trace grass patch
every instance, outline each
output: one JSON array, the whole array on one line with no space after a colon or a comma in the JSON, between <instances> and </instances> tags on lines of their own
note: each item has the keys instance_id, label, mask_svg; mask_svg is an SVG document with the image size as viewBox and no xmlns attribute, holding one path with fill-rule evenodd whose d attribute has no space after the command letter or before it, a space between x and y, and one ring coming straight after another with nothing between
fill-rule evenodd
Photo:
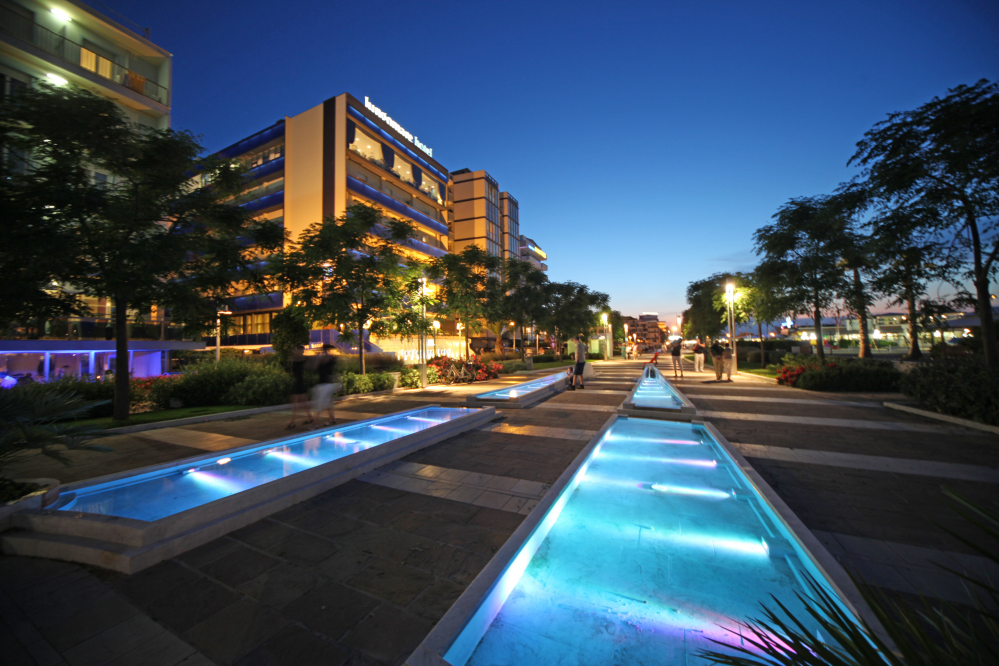
<instances>
[{"instance_id":1,"label":"grass patch","mask_svg":"<svg viewBox=\"0 0 999 666\"><path fill-rule=\"evenodd\" d=\"M776 372L768 369L754 368L744 368L740 367L739 372L757 375L770 378L776 378Z\"/></svg>"},{"instance_id":2,"label":"grass patch","mask_svg":"<svg viewBox=\"0 0 999 666\"><path fill-rule=\"evenodd\" d=\"M127 421L116 421L111 417L94 418L75 421L73 425L90 425L105 428L110 428L141 425L179 419L209 415L239 410L252 409L252 406L240 405L222 405L220 406L210 406L183 408L146 412L131 415Z\"/></svg>"}]
</instances>

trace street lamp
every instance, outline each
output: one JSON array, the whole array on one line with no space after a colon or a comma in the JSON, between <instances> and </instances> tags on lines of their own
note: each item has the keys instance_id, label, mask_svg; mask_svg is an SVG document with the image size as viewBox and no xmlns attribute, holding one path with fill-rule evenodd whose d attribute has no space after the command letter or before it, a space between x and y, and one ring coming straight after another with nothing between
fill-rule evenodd
<instances>
[{"instance_id":1,"label":"street lamp","mask_svg":"<svg viewBox=\"0 0 999 666\"><path fill-rule=\"evenodd\" d=\"M217 311L216 341L215 352L215 359L217 365L220 359L220 343L221 321L221 315L231 315L232 311Z\"/></svg>"},{"instance_id":2,"label":"street lamp","mask_svg":"<svg viewBox=\"0 0 999 666\"><path fill-rule=\"evenodd\" d=\"M628 347L629 333L628 335L629 328L628 324L624 322L623 327L624 327L625 339L623 347L623 355L625 360L628 361Z\"/></svg>"},{"instance_id":3,"label":"street lamp","mask_svg":"<svg viewBox=\"0 0 999 666\"><path fill-rule=\"evenodd\" d=\"M603 312L601 315L601 320L606 330L605 332L606 340L604 351L605 360L609 360L612 353L613 338L609 321L608 314Z\"/></svg>"},{"instance_id":4,"label":"street lamp","mask_svg":"<svg viewBox=\"0 0 999 666\"><path fill-rule=\"evenodd\" d=\"M735 288L733 283L726 284L726 292L729 322L729 330L732 343L732 364L731 369L733 373L737 371L737 357L736 346L735 323L734 303L735 297Z\"/></svg>"},{"instance_id":5,"label":"street lamp","mask_svg":"<svg viewBox=\"0 0 999 666\"><path fill-rule=\"evenodd\" d=\"M419 355L420 361L419 368L421 388L427 388L426 335L423 327L425 324L425 309L426 277L420 277L420 284L421 322L421 329L419 340Z\"/></svg>"}]
</instances>

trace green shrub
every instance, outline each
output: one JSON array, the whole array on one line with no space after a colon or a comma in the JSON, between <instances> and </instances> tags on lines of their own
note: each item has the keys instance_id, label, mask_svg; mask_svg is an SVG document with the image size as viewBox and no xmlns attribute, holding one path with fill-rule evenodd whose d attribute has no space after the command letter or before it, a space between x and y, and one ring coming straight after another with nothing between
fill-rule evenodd
<instances>
[{"instance_id":1,"label":"green shrub","mask_svg":"<svg viewBox=\"0 0 999 666\"><path fill-rule=\"evenodd\" d=\"M516 372L521 372L527 370L527 364L519 360L512 360L501 363L500 374L508 374Z\"/></svg>"},{"instance_id":2,"label":"green shrub","mask_svg":"<svg viewBox=\"0 0 999 666\"><path fill-rule=\"evenodd\" d=\"M350 395L371 392L373 389L373 384L370 376L351 373L344 373L342 380L342 387L340 393L342 395Z\"/></svg>"},{"instance_id":3,"label":"green shrub","mask_svg":"<svg viewBox=\"0 0 999 666\"><path fill-rule=\"evenodd\" d=\"M23 392L30 391L32 396L41 396L74 394L79 398L87 402L102 401L101 404L92 405L84 418L95 418L111 416L113 411L114 382L112 375L105 375L101 380L95 380L73 376L69 376L44 382L21 382L8 391ZM141 401L142 396L137 394L136 390L130 390L130 398L134 406Z\"/></svg>"},{"instance_id":4,"label":"green shrub","mask_svg":"<svg viewBox=\"0 0 999 666\"><path fill-rule=\"evenodd\" d=\"M400 382L400 386L406 388L421 388L419 368L407 367L401 371ZM428 366L428 375L429 373L429 368L433 366Z\"/></svg>"},{"instance_id":5,"label":"green shrub","mask_svg":"<svg viewBox=\"0 0 999 666\"><path fill-rule=\"evenodd\" d=\"M783 350L766 350L766 364L779 364L788 353ZM757 348L748 351L745 356L745 362L752 363L760 364L761 351Z\"/></svg>"},{"instance_id":6,"label":"green shrub","mask_svg":"<svg viewBox=\"0 0 999 666\"><path fill-rule=\"evenodd\" d=\"M217 364L212 361L205 361L187 367L172 388L169 397L180 400L184 407L210 406L225 404L223 399L230 388L244 381L254 370L253 366L240 360L230 359L222 359Z\"/></svg>"},{"instance_id":7,"label":"green shrub","mask_svg":"<svg viewBox=\"0 0 999 666\"><path fill-rule=\"evenodd\" d=\"M379 391L393 389L395 386L395 378L390 372L375 372L368 375L370 377L372 386L372 391Z\"/></svg>"},{"instance_id":8,"label":"green shrub","mask_svg":"<svg viewBox=\"0 0 999 666\"><path fill-rule=\"evenodd\" d=\"M533 357L535 363L555 362L557 359L554 354L541 354Z\"/></svg>"},{"instance_id":9,"label":"green shrub","mask_svg":"<svg viewBox=\"0 0 999 666\"><path fill-rule=\"evenodd\" d=\"M930 363L922 364L903 374L899 386L902 393L914 399L924 408L945 414L965 418L992 425L999 425L999 379L986 370L983 358L979 355L935 360Z\"/></svg>"},{"instance_id":10,"label":"green shrub","mask_svg":"<svg viewBox=\"0 0 999 666\"><path fill-rule=\"evenodd\" d=\"M901 374L890 362L850 359L845 361L831 362L825 367L809 369L802 373L794 385L805 390L828 391L868 391L877 392L898 390Z\"/></svg>"},{"instance_id":11,"label":"green shrub","mask_svg":"<svg viewBox=\"0 0 999 666\"><path fill-rule=\"evenodd\" d=\"M223 398L224 404L264 406L288 403L294 379L289 374L279 371L259 372L248 375L244 380L233 386L228 390Z\"/></svg>"}]
</instances>

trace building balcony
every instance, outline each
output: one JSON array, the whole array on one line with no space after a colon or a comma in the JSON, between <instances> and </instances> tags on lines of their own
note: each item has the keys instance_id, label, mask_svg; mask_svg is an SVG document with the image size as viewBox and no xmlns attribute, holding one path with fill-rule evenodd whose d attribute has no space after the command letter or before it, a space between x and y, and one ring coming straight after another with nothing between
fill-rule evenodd
<instances>
[{"instance_id":1,"label":"building balcony","mask_svg":"<svg viewBox=\"0 0 999 666\"><path fill-rule=\"evenodd\" d=\"M107 80L148 98L164 106L169 106L169 93L167 88L109 60L58 34L0 5L0 32L27 43L65 63L77 66Z\"/></svg>"}]
</instances>

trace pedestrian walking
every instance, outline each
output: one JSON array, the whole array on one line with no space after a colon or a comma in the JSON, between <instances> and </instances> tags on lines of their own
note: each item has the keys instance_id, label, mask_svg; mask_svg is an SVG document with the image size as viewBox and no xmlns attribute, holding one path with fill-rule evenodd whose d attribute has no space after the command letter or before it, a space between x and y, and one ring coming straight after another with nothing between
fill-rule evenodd
<instances>
[{"instance_id":1,"label":"pedestrian walking","mask_svg":"<svg viewBox=\"0 0 999 666\"><path fill-rule=\"evenodd\" d=\"M731 382L733 359L733 352L728 342L725 342L722 357L723 361L724 371L727 375L727 381Z\"/></svg>"},{"instance_id":2,"label":"pedestrian walking","mask_svg":"<svg viewBox=\"0 0 999 666\"><path fill-rule=\"evenodd\" d=\"M314 409L317 417L321 417L323 410L327 411L328 419L324 425L329 426L336 424L333 399L333 395L338 387L333 382L333 376L336 369L337 358L329 353L333 346L325 343L317 360L318 383L313 389Z\"/></svg>"},{"instance_id":3,"label":"pedestrian walking","mask_svg":"<svg viewBox=\"0 0 999 666\"><path fill-rule=\"evenodd\" d=\"M296 428L296 416L304 409L307 419L302 424L307 425L314 421L308 402L304 381L304 375L306 362L303 346L297 346L292 354L291 368L293 383L291 394L291 405L292 411L291 420L286 429Z\"/></svg>"},{"instance_id":4,"label":"pedestrian walking","mask_svg":"<svg viewBox=\"0 0 999 666\"><path fill-rule=\"evenodd\" d=\"M673 344L671 348L671 355L675 380L677 377L677 373L679 370L679 377L683 378L682 358L681 354L682 350L682 340L678 339Z\"/></svg>"},{"instance_id":5,"label":"pedestrian walking","mask_svg":"<svg viewBox=\"0 0 999 666\"><path fill-rule=\"evenodd\" d=\"M704 364L706 347L702 344L700 339L698 339L693 348L694 358L694 372L704 372Z\"/></svg>"},{"instance_id":6,"label":"pedestrian walking","mask_svg":"<svg viewBox=\"0 0 999 666\"><path fill-rule=\"evenodd\" d=\"M721 381L724 368L723 356L725 348L716 339L710 348L710 350L717 381Z\"/></svg>"},{"instance_id":7,"label":"pedestrian walking","mask_svg":"<svg viewBox=\"0 0 999 666\"><path fill-rule=\"evenodd\" d=\"M587 345L585 344L583 336L581 335L575 337L576 346L575 349L575 365L573 375L568 390L575 390L577 379L579 384L579 389L585 389L583 378L586 362Z\"/></svg>"}]
</instances>

